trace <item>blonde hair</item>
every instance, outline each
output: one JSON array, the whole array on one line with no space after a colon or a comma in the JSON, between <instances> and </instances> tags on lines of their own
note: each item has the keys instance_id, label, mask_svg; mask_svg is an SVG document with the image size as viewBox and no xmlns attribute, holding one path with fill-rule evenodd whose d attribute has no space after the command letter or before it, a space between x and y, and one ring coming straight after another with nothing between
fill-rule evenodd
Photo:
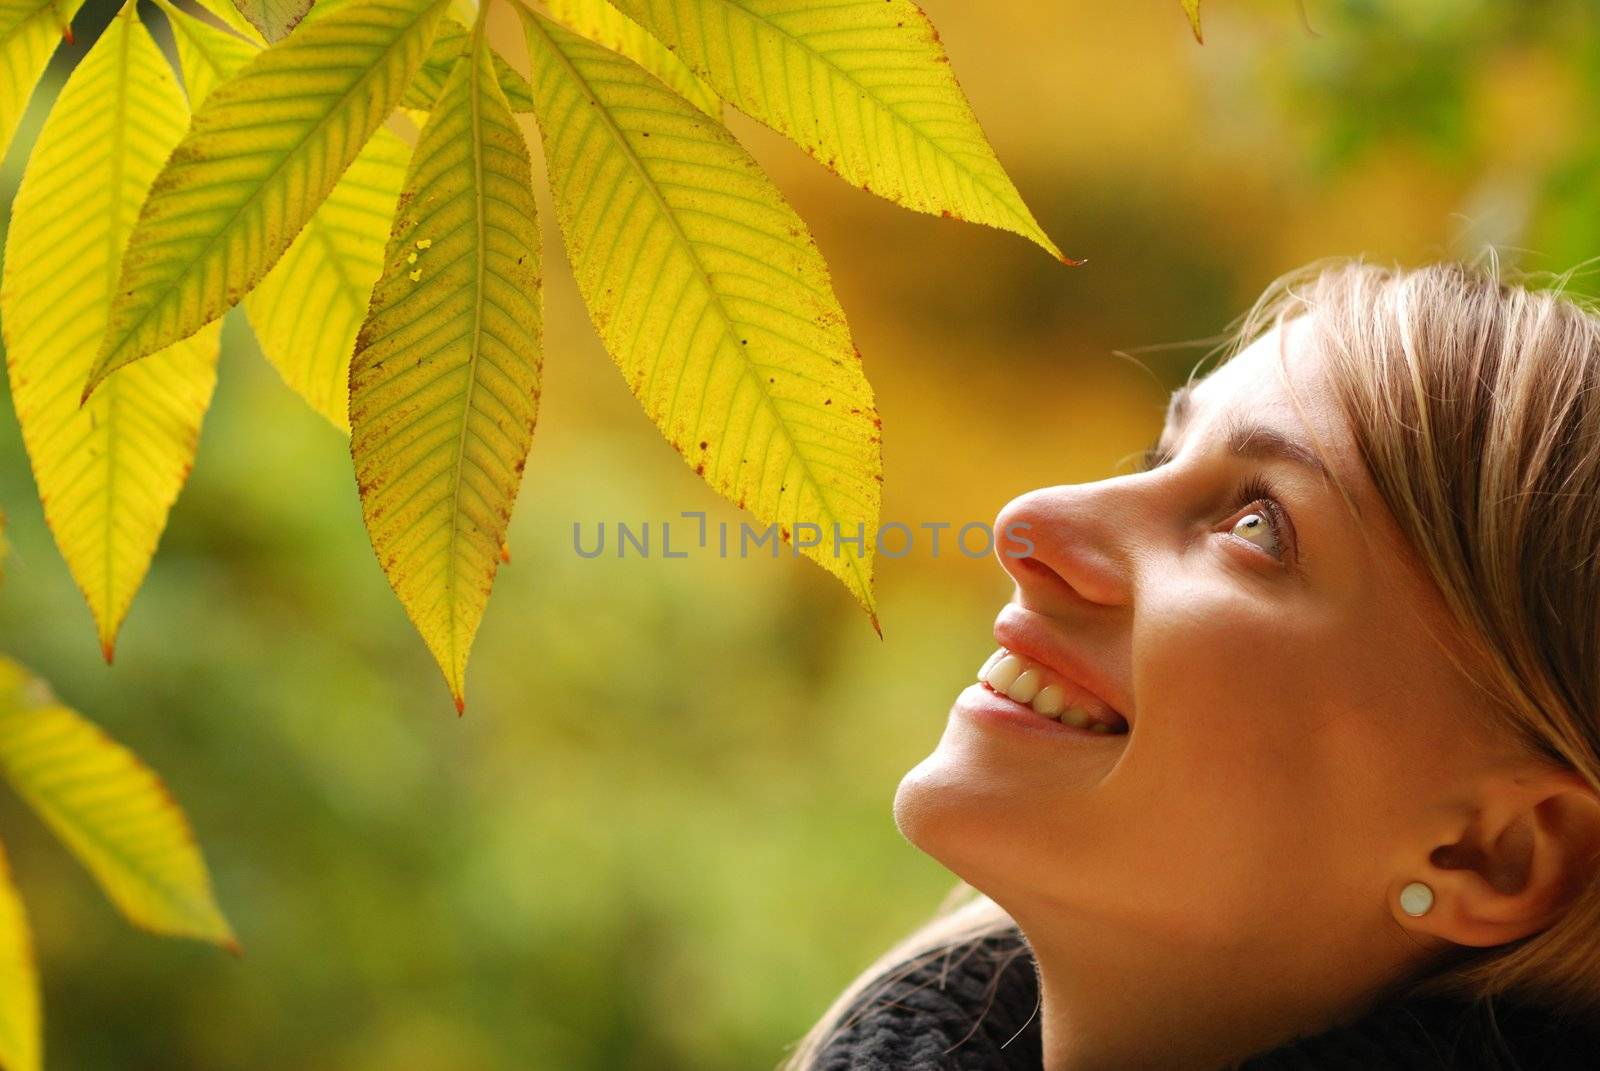
<instances>
[{"instance_id":1,"label":"blonde hair","mask_svg":"<svg viewBox=\"0 0 1600 1071\"><path fill-rule=\"evenodd\" d=\"M1231 333L1224 361L1270 330L1310 312L1311 342L1325 358L1329 386L1378 492L1449 611L1452 636L1435 635L1441 649L1484 694L1477 716L1528 754L1576 772L1600 793L1600 308L1561 292L1562 279L1542 288L1507 283L1493 255L1480 265L1443 263L1405 271L1351 260L1321 261L1274 281ZM1557 921L1541 932L1492 948L1457 948L1418 976L1388 986L1389 998L1455 996L1485 1007L1500 994L1592 1020L1600 1016L1600 881L1590 880ZM964 883L959 883L931 919L875 961L837 998L781 1065L781 1071L808 1071L819 1048L871 1006L874 994L941 956L950 958L1016 926L1005 910Z\"/></svg>"}]
</instances>

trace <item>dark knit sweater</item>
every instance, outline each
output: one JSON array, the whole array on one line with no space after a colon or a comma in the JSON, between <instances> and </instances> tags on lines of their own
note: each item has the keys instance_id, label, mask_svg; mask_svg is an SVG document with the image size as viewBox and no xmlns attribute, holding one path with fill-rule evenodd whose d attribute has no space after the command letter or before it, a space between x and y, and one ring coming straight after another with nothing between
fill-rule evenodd
<instances>
[{"instance_id":1,"label":"dark knit sweater","mask_svg":"<svg viewBox=\"0 0 1600 1071\"><path fill-rule=\"evenodd\" d=\"M845 1015L841 1029L822 1047L812 1071L1041 1071L1042 1059L1038 980L1034 960L1019 930L1015 929L935 958L883 989L872 985ZM1360 1020L1262 1052L1236 1065L1238 1071L1407 1071L1455 1069L1474 1071L1600 1071L1600 1029L1536 1006L1496 999L1489 1014L1467 1001L1434 998L1381 1003Z\"/></svg>"}]
</instances>

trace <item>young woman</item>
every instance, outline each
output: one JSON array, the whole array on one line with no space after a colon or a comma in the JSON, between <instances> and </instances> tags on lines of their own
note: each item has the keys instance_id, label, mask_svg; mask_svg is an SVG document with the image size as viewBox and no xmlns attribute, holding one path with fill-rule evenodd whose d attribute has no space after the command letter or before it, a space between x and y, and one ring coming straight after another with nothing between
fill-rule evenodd
<instances>
[{"instance_id":1,"label":"young woman","mask_svg":"<svg viewBox=\"0 0 1600 1071\"><path fill-rule=\"evenodd\" d=\"M1341 261L1276 283L1247 318L1230 359L1174 393L1163 433L1140 471L1086 485L1043 487L1009 501L994 528L1023 524L1028 541L997 544L1016 591L994 621L998 648L956 700L938 745L900 782L893 813L901 834L959 876L969 897L888 952L841 995L785 1064L792 1069L1006 1068L1081 1071L1110 1069L1600 1067L1600 392L1600 314L1564 297L1500 284L1491 272L1444 264L1406 272Z\"/></svg>"}]
</instances>

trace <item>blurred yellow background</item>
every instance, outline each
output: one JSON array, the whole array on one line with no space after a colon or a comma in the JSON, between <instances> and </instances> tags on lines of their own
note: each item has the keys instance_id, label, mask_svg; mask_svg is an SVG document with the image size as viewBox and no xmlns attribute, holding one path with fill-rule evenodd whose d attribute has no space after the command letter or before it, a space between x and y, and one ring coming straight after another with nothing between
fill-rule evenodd
<instances>
[{"instance_id":1,"label":"blurred yellow background","mask_svg":"<svg viewBox=\"0 0 1600 1071\"><path fill-rule=\"evenodd\" d=\"M109 670L100 662L91 619L47 533L10 406L0 406L0 496L14 550L0 594L0 644L162 773L197 827L222 903L245 948L244 959L132 931L14 798L0 799L0 825L32 914L45 989L47 1061L55 1069L746 1069L772 1066L854 974L931 912L954 878L899 838L889 810L898 779L937 742L950 702L992 648L991 620L1012 589L997 562L917 549L877 565L882 641L844 590L810 562L791 558L583 559L573 551L573 523L661 522L693 509L736 524L743 516L704 487L644 416L594 336L562 256L549 195L539 189L547 262L545 392L509 547L471 662L464 719L379 571L364 533L345 440L296 399L261 360L238 314L226 326L221 382L192 474ZM985 522L1022 490L1122 473L1157 431L1167 392L1269 279L1314 257L1354 253L1406 262L1477 253L1489 242L1525 269L1561 271L1600 251L1600 49L1590 6L1578 0L1305 0L1231 0L1208 0L1205 46L1195 45L1176 0L1129 3L925 0L965 91L1022 194L1063 250L1088 262L1068 270L1016 236L906 212L842 183L780 138L735 115L729 121L810 224L832 272L884 419L884 522ZM8 211L28 145L61 79L111 14L102 2L81 13L0 174L0 213ZM496 14L498 45L523 66L513 21Z\"/></svg>"}]
</instances>

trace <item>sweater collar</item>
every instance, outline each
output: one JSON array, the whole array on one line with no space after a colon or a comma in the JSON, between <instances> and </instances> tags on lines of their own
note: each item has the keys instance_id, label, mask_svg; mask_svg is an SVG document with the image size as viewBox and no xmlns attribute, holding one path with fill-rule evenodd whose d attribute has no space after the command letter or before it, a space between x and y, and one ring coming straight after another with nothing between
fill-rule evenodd
<instances>
[{"instance_id":1,"label":"sweater collar","mask_svg":"<svg viewBox=\"0 0 1600 1071\"><path fill-rule=\"evenodd\" d=\"M882 978L851 1005L812 1066L817 1071L1040 1071L1043 1062L1036 963L1020 931L1014 927L934 955ZM1302 1071L1350 1068L1365 1071L1439 1071L1464 1068L1474 1071L1591 1071L1600 1066L1600 1026L1538 1005L1502 999L1480 1003L1446 998L1415 998L1380 1003L1358 1020L1260 1052L1239 1064L1236 1071Z\"/></svg>"}]
</instances>

